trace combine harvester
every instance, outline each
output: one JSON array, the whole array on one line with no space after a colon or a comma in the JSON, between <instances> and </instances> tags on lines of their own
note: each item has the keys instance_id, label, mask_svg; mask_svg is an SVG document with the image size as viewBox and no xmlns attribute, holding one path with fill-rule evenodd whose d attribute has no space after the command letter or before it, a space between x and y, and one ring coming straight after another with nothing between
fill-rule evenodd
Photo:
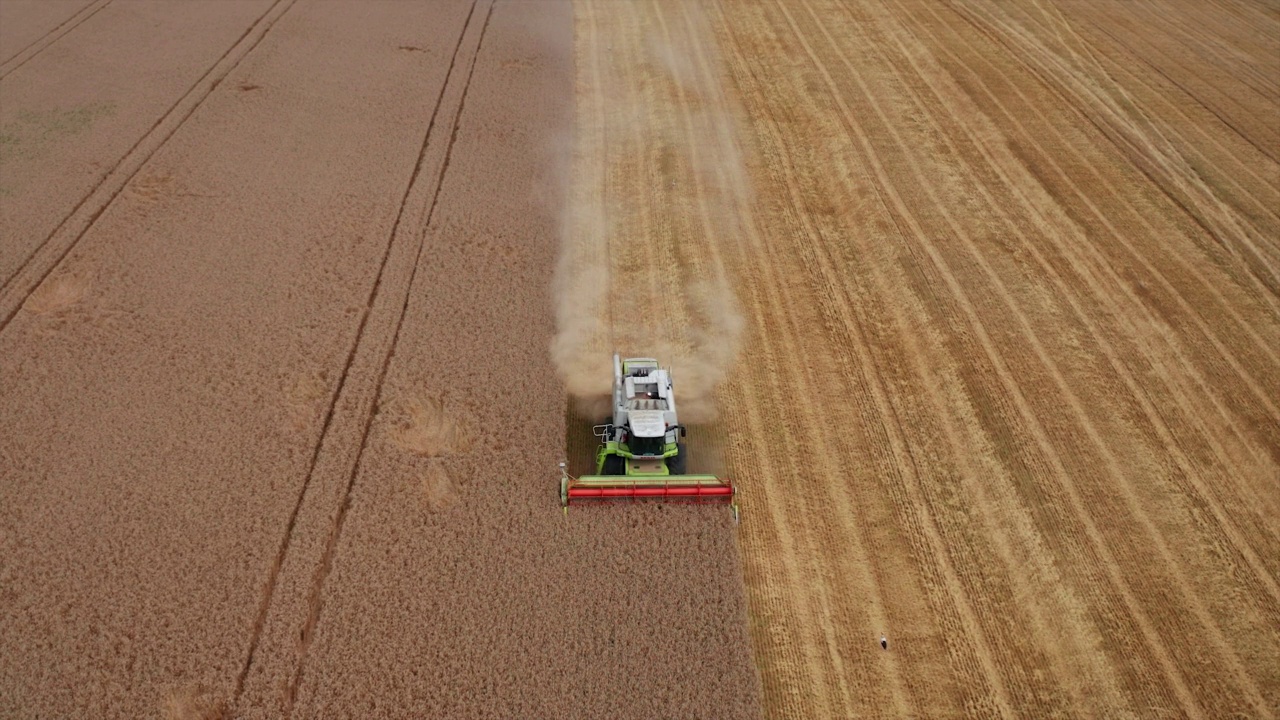
<instances>
[{"instance_id":1,"label":"combine harvester","mask_svg":"<svg viewBox=\"0 0 1280 720\"><path fill-rule=\"evenodd\" d=\"M645 500L728 503L737 519L735 488L729 480L710 475L687 475L688 453L684 441L685 427L679 424L670 373L653 358L621 359L614 354L613 414L611 420L593 429L602 442L596 453L596 475L571 478L562 462L561 501L565 509L574 503L622 500Z\"/></svg>"}]
</instances>

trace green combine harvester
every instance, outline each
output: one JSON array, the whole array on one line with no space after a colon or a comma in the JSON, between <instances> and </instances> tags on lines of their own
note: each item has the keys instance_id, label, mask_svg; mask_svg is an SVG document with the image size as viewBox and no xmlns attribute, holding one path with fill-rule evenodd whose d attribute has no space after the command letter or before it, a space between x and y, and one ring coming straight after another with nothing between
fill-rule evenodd
<instances>
[{"instance_id":1,"label":"green combine harvester","mask_svg":"<svg viewBox=\"0 0 1280 720\"><path fill-rule=\"evenodd\" d=\"M562 462L561 501L563 506L582 502L626 500L649 500L728 503L736 511L734 485L728 480L712 475L687 475L688 451L684 442L686 428L679 423L670 372L652 358L621 359L614 354L613 415L603 424L595 426L594 433L602 441L596 453L596 475L570 478Z\"/></svg>"}]
</instances>

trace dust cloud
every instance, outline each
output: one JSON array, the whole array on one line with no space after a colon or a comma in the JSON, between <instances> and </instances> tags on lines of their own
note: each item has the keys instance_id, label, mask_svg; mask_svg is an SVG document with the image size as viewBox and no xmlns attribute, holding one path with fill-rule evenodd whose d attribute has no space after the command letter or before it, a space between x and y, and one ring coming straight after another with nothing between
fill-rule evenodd
<instances>
[{"instance_id":1,"label":"dust cloud","mask_svg":"<svg viewBox=\"0 0 1280 720\"><path fill-rule=\"evenodd\" d=\"M655 357L673 370L683 422L704 423L716 417L715 393L738 356L744 324L724 254L741 251L742 219L751 204L750 185L737 130L741 113L722 88L714 32L695 4L610 5L628 18L576 18L580 62L577 70L575 136L566 143L566 194L561 220L562 244L553 286L557 331L551 345L552 358L578 411L593 417L608 414L613 354Z\"/></svg>"}]
</instances>

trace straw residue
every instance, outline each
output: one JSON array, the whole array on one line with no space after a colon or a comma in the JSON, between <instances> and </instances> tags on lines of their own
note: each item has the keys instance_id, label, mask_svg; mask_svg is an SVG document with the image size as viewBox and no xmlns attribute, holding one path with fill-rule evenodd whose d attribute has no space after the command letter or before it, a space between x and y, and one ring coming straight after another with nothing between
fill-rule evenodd
<instances>
[{"instance_id":1,"label":"straw residue","mask_svg":"<svg viewBox=\"0 0 1280 720\"><path fill-rule=\"evenodd\" d=\"M578 73L578 133L574 138L567 200L562 217L562 247L553 288L558 328L550 351L569 392L582 411L595 415L607 412L611 379L610 354L654 356L674 369L684 421L703 422L715 415L715 391L738 354L743 324L731 278L714 246L739 248L740 219L750 206L750 186L738 134L737 110L722 91L712 32L695 6L678 13L627 4L610 10L636 15L625 24L629 33L598 33L594 17L579 17L578 35L595 37L579 47L588 56Z\"/></svg>"}]
</instances>

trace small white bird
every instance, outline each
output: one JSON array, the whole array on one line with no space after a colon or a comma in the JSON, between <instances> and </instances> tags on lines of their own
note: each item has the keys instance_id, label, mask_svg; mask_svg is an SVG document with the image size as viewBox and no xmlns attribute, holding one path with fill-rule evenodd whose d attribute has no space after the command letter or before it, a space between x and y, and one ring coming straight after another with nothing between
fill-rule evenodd
<instances>
[{"instance_id":1,"label":"small white bird","mask_svg":"<svg viewBox=\"0 0 1280 720\"><path fill-rule=\"evenodd\" d=\"M880 640L880 644L882 648L887 650L887 637L882 635L882 636Z\"/></svg>"}]
</instances>

